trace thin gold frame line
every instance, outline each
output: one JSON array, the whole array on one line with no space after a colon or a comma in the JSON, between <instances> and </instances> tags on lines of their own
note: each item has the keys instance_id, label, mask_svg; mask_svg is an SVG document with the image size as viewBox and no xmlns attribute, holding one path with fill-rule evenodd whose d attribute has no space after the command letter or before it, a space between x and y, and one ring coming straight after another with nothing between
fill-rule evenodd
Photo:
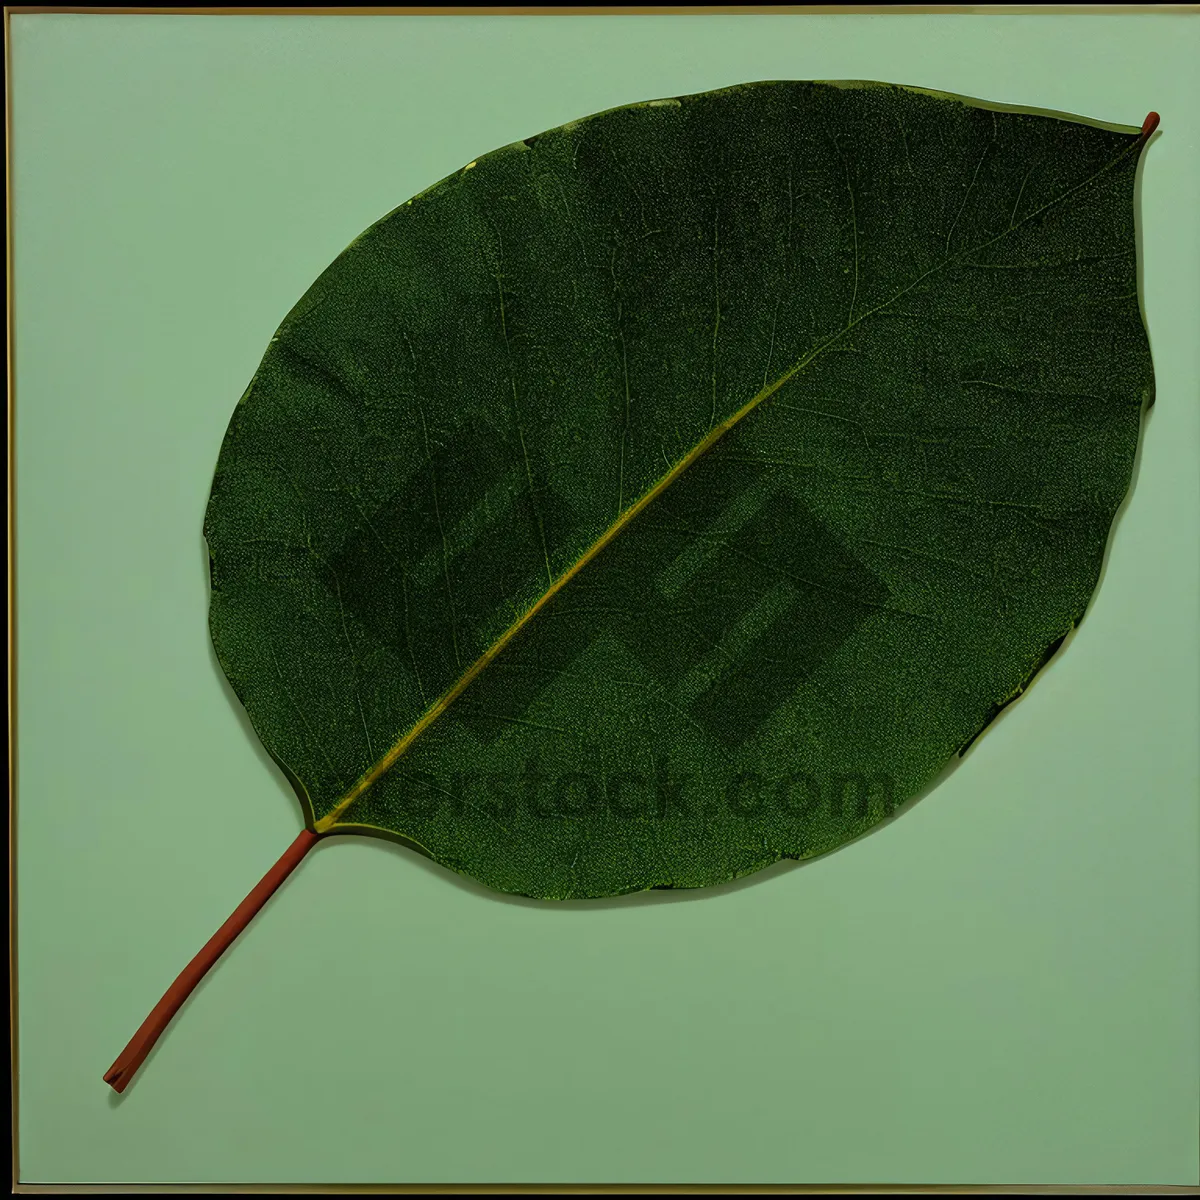
<instances>
[{"instance_id":1,"label":"thin gold frame line","mask_svg":"<svg viewBox=\"0 0 1200 1200\"><path fill-rule=\"evenodd\" d=\"M1175 16L1200 13L1200 4L1018 5L874 5L792 5L626 6L480 6L340 7L318 6L285 8L263 7L92 7L70 6L6 6L5 13L19 15L90 15L239 16L258 15L283 16L614 16L745 15L974 15L978 16L1079 15L1107 16L1149 14Z\"/></svg>"},{"instance_id":2,"label":"thin gold frame line","mask_svg":"<svg viewBox=\"0 0 1200 1200\"><path fill-rule=\"evenodd\" d=\"M733 1194L895 1194L1010 1195L1012 1187L902 1184L730 1184L646 1184L479 1184L111 1184L43 1184L19 1182L18 1100L16 776L17 740L16 567L16 444L14 433L16 370L14 363L12 153L12 17L63 14L86 16L494 16L721 16L736 13L824 16L869 16L873 14L909 14L913 16L1106 16L1195 16L1200 4L1110 5L809 5L636 7L331 7L135 8L22 5L5 5L5 201L7 333L8 533L8 972L12 1105L12 1189L14 1195L243 1194L535 1194L690 1194L711 1192ZM1192 1186L1032 1186L1020 1189L1030 1195L1195 1195L1200 1189Z\"/></svg>"}]
</instances>

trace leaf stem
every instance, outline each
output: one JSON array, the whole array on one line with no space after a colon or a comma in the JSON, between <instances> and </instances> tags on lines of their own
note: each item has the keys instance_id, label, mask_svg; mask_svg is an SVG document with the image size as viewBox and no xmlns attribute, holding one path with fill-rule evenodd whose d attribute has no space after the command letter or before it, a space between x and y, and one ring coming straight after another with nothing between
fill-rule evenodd
<instances>
[{"instance_id":1,"label":"leaf stem","mask_svg":"<svg viewBox=\"0 0 1200 1200\"><path fill-rule=\"evenodd\" d=\"M121 1094L176 1013L200 981L321 837L307 828L298 835L285 852L173 982L105 1075L103 1079Z\"/></svg>"}]
</instances>

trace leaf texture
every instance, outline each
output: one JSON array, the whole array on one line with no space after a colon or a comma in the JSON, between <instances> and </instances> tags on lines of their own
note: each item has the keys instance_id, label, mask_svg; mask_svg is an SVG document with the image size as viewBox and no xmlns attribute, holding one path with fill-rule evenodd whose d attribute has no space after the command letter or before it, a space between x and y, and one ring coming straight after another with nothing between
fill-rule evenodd
<instances>
[{"instance_id":1,"label":"leaf texture","mask_svg":"<svg viewBox=\"0 0 1200 1200\"><path fill-rule=\"evenodd\" d=\"M863 833L928 784L1019 693L1081 618L1095 586L1112 520L1127 490L1153 371L1138 300L1133 198L1141 132L887 84L770 82L611 110L484 155L368 228L320 277L281 324L228 427L205 520L212 581L210 627L220 661L262 740L298 791L311 830L391 836L494 888L548 899L722 883L781 859L820 855Z\"/></svg>"}]
</instances>

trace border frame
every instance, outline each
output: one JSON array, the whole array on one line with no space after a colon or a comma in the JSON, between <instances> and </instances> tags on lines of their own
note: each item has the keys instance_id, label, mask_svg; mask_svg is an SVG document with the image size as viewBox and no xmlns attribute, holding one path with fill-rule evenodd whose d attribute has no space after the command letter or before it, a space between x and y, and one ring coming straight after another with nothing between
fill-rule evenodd
<instances>
[{"instance_id":1,"label":"border frame","mask_svg":"<svg viewBox=\"0 0 1200 1200\"><path fill-rule=\"evenodd\" d=\"M14 1195L86 1194L314 1194L593 1194L781 1194L1090 1195L1200 1195L1200 1185L1122 1185L1100 1186L1046 1185L894 1185L868 1182L840 1185L790 1184L406 1184L33 1184L20 1182L19 1160L19 1081L16 810L16 766L17 710L15 512L16 503L15 424L14 210L12 194L13 112L10 20L13 15L272 16L481 17L783 14L800 15L968 15L1007 16L1068 15L1117 16L1123 15L1200 16L1200 4L882 4L545 6L487 6L119 7L4 5L7 425L8 799L8 877L9 1049L11 1100L12 1191Z\"/></svg>"}]
</instances>

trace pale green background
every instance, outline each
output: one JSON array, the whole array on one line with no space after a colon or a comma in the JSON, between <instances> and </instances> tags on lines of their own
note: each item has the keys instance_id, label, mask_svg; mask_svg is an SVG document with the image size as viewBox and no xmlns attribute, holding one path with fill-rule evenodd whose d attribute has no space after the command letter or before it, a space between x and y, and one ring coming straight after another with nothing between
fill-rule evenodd
<instances>
[{"instance_id":1,"label":"pale green background","mask_svg":"<svg viewBox=\"0 0 1200 1200\"><path fill-rule=\"evenodd\" d=\"M20 1178L24 1181L650 1181L1196 1184L1198 1169L1200 569L1200 20L1189 17L774 16L381 18L14 17L19 725ZM195 995L121 1101L100 1077L167 984L301 828L298 805L249 732L208 646L202 512L224 426L279 321L321 269L375 218L483 152L599 109L762 78L878 78L1137 125L1152 107L1164 120L1142 168L1145 296L1159 386L1132 502L1120 522L1095 605L1069 648L943 784L894 825L829 858L719 892L555 906L501 900L390 844L347 839L319 846Z\"/></svg>"}]
</instances>

